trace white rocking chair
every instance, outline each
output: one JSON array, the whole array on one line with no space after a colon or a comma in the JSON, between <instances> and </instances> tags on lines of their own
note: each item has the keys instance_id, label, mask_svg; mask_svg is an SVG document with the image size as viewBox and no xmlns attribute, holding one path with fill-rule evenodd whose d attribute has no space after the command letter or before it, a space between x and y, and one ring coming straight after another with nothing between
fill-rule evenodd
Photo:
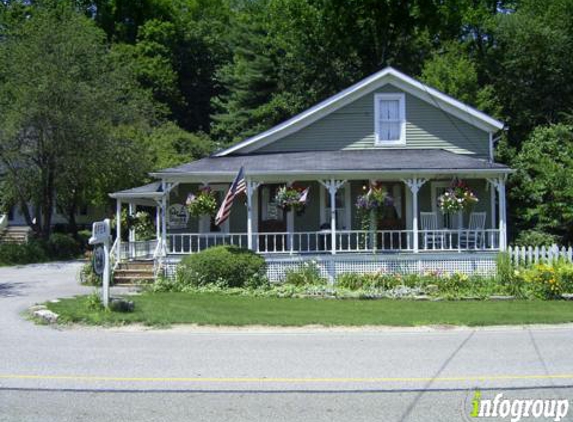
<instances>
[{"instance_id":1,"label":"white rocking chair","mask_svg":"<svg viewBox=\"0 0 573 422\"><path fill-rule=\"evenodd\" d=\"M423 243L423 247L425 250L432 249L439 249L443 247L445 238L443 233L438 226L438 222L437 213L433 212L420 212L420 219L422 234Z\"/></svg>"},{"instance_id":2,"label":"white rocking chair","mask_svg":"<svg viewBox=\"0 0 573 422\"><path fill-rule=\"evenodd\" d=\"M485 232L486 216L486 212L471 212L469 219L469 224L467 229L463 231L461 238L461 246L465 248L472 249L479 249L485 246Z\"/></svg>"}]
</instances>

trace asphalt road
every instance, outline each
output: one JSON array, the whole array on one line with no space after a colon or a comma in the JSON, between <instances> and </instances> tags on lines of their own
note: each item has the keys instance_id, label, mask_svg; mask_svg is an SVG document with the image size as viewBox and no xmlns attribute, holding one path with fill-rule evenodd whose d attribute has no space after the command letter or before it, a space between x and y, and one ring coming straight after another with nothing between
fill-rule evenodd
<instances>
[{"instance_id":1,"label":"asphalt road","mask_svg":"<svg viewBox=\"0 0 573 422\"><path fill-rule=\"evenodd\" d=\"M390 421L444 421L477 420L469 417L476 389L480 390L482 399L492 399L498 394L514 399L566 399L573 408L573 326L481 329L386 330L363 332L322 332L298 330L278 333L269 330L248 333L220 330L200 331L178 328L169 330L56 328L34 325L20 315L32 304L54 298L91 292L76 283L78 263L38 265L18 268L0 268L0 421ZM572 408L563 420L573 420ZM511 420L510 416L485 420ZM543 418L522 420L556 420Z\"/></svg>"}]
</instances>

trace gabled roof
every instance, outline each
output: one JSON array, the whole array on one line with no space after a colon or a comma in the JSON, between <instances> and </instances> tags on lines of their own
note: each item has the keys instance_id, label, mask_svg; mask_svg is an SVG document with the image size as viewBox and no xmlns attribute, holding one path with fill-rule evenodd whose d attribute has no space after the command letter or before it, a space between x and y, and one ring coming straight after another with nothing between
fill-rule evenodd
<instances>
[{"instance_id":1,"label":"gabled roof","mask_svg":"<svg viewBox=\"0 0 573 422\"><path fill-rule=\"evenodd\" d=\"M363 96L387 84L391 84L429 103L458 118L487 132L496 132L504 127L503 123L443 93L420 82L391 67L388 67L368 77L286 121L246 140L214 154L216 156L224 156L236 153L251 152L261 147L278 140L303 128Z\"/></svg>"}]
</instances>

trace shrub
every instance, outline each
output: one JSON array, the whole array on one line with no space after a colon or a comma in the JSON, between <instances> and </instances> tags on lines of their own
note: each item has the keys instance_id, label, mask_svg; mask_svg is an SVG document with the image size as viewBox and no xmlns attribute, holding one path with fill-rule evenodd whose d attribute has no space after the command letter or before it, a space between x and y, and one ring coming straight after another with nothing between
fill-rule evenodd
<instances>
[{"instance_id":1,"label":"shrub","mask_svg":"<svg viewBox=\"0 0 573 422\"><path fill-rule=\"evenodd\" d=\"M27 243L21 244L14 244L8 243L4 244L0 244L0 264L7 265L22 265L31 263L44 262L48 260L48 258L44 244L38 240L30 239Z\"/></svg>"},{"instance_id":2,"label":"shrub","mask_svg":"<svg viewBox=\"0 0 573 422\"><path fill-rule=\"evenodd\" d=\"M78 240L80 250L82 253L93 248L88 242L92 234L92 230L79 230L77 236L77 242Z\"/></svg>"},{"instance_id":3,"label":"shrub","mask_svg":"<svg viewBox=\"0 0 573 422\"><path fill-rule=\"evenodd\" d=\"M216 246L205 250L198 253L186 256L178 266L176 275L178 283L183 285L200 286L219 282L225 284L230 287L240 287L244 286L246 282L254 277L264 277L266 269L266 264L264 258L252 251L243 249L233 246Z\"/></svg>"},{"instance_id":4,"label":"shrub","mask_svg":"<svg viewBox=\"0 0 573 422\"><path fill-rule=\"evenodd\" d=\"M296 286L317 285L326 284L326 279L321 276L319 266L313 261L306 261L308 262L303 262L301 266L295 269L289 269L285 271L284 280L285 284Z\"/></svg>"},{"instance_id":5,"label":"shrub","mask_svg":"<svg viewBox=\"0 0 573 422\"><path fill-rule=\"evenodd\" d=\"M82 266L79 273L80 279L80 283L84 285L98 286L102 286L102 278L95 273L93 269L93 265L91 261Z\"/></svg>"},{"instance_id":6,"label":"shrub","mask_svg":"<svg viewBox=\"0 0 573 422\"><path fill-rule=\"evenodd\" d=\"M417 275L405 276L398 273L394 274L388 274L381 272L377 272L375 273L344 273L339 275L336 280L336 286L343 289L354 290L364 290L379 289L388 290L404 284L406 280L415 278Z\"/></svg>"},{"instance_id":7,"label":"shrub","mask_svg":"<svg viewBox=\"0 0 573 422\"><path fill-rule=\"evenodd\" d=\"M539 263L523 271L523 278L532 296L543 299L554 299L560 297L563 292L563 283L555 267L544 263Z\"/></svg>"},{"instance_id":8,"label":"shrub","mask_svg":"<svg viewBox=\"0 0 573 422\"><path fill-rule=\"evenodd\" d=\"M48 251L51 258L56 259L63 259L61 260L76 258L81 252L79 244L70 235L59 233L54 233L50 235L47 245Z\"/></svg>"},{"instance_id":9,"label":"shrub","mask_svg":"<svg viewBox=\"0 0 573 422\"><path fill-rule=\"evenodd\" d=\"M520 232L515 241L515 246L544 246L548 247L554 244L558 241L558 237L554 235L548 233L535 230L527 230Z\"/></svg>"}]
</instances>

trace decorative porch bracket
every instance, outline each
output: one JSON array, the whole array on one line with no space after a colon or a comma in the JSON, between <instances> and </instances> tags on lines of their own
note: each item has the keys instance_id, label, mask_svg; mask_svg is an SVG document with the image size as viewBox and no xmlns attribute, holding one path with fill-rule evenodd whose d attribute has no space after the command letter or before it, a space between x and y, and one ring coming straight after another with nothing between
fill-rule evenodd
<instances>
[{"instance_id":1,"label":"decorative porch bracket","mask_svg":"<svg viewBox=\"0 0 573 422\"><path fill-rule=\"evenodd\" d=\"M418 218L418 194L420 189L428 180L421 178L413 178L411 179L403 179L403 181L409 188L412 194L413 201L412 202L412 221L413 243L413 253L419 253Z\"/></svg>"},{"instance_id":2,"label":"decorative porch bracket","mask_svg":"<svg viewBox=\"0 0 573 422\"><path fill-rule=\"evenodd\" d=\"M507 239L506 206L506 199L505 184L507 176L505 175L497 178L488 178L487 181L496 189L498 193L499 217L499 245L500 251L505 251L507 248Z\"/></svg>"},{"instance_id":3,"label":"decorative porch bracket","mask_svg":"<svg viewBox=\"0 0 573 422\"><path fill-rule=\"evenodd\" d=\"M346 180L339 180L332 179L328 180L323 180L319 181L328 191L330 195L331 221L331 252L333 255L336 254L337 247L336 246L336 193L338 189L346 183Z\"/></svg>"},{"instance_id":4,"label":"decorative porch bracket","mask_svg":"<svg viewBox=\"0 0 573 422\"><path fill-rule=\"evenodd\" d=\"M253 237L253 224L252 201L253 195L261 184L260 182L253 181L249 178L246 179L247 197L247 237L248 249L253 250L254 246Z\"/></svg>"}]
</instances>

